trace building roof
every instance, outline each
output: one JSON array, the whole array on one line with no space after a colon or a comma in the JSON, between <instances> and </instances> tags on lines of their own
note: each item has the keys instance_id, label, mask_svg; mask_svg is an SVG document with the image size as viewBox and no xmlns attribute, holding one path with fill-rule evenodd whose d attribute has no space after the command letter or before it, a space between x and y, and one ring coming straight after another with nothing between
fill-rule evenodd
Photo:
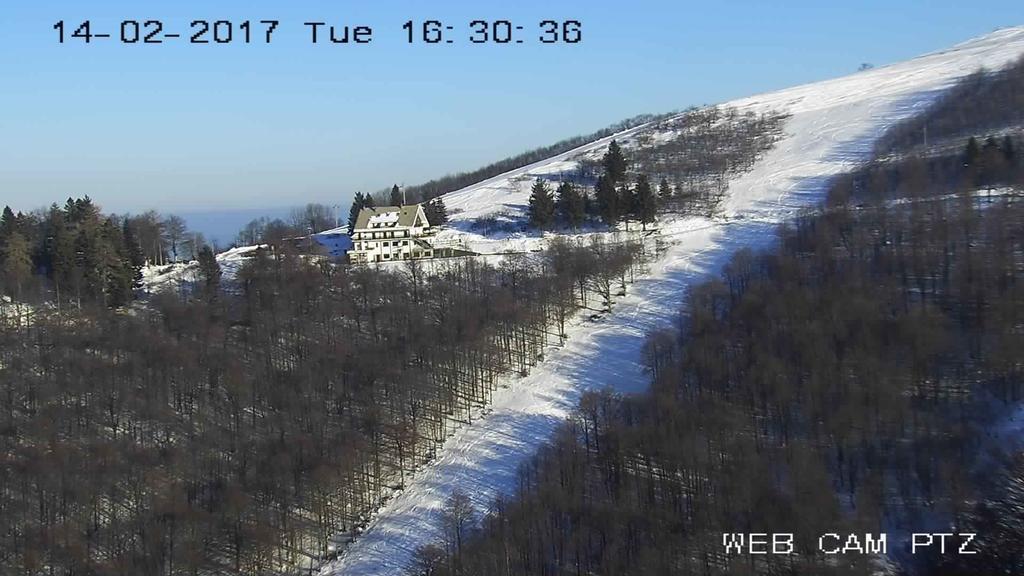
<instances>
[{"instance_id":1,"label":"building roof","mask_svg":"<svg viewBox=\"0 0 1024 576\"><path fill-rule=\"evenodd\" d=\"M386 228L392 228L397 226L406 227L412 227L417 225L417 215L421 217L422 226L430 226L420 204L367 208L362 208L356 220L355 229L360 230Z\"/></svg>"},{"instance_id":2,"label":"building roof","mask_svg":"<svg viewBox=\"0 0 1024 576\"><path fill-rule=\"evenodd\" d=\"M323 236L345 235L349 234L349 229L347 225L346 225L335 228L318 232L314 235Z\"/></svg>"}]
</instances>

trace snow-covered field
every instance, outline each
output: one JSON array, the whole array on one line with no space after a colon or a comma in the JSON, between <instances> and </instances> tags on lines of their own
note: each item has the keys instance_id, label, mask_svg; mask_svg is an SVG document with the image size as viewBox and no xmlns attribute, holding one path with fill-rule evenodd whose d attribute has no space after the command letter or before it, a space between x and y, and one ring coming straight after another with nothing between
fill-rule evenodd
<instances>
[{"instance_id":1,"label":"snow-covered field","mask_svg":"<svg viewBox=\"0 0 1024 576\"><path fill-rule=\"evenodd\" d=\"M420 471L402 492L385 505L362 536L346 548L341 558L320 570L322 575L402 574L419 546L441 540L437 517L443 502L455 488L467 493L479 510L485 510L496 494L514 487L518 466L536 451L575 407L584 390L607 387L626 392L642 390L648 382L640 361L645 334L671 323L683 305L686 287L717 271L737 248L762 246L772 241L776 226L821 197L830 177L870 157L873 142L887 127L922 110L957 79L980 68L998 68L1024 54L1024 28L1005 29L937 53L841 78L730 102L724 105L757 112L773 110L793 114L785 126L786 136L751 171L733 180L725 204L727 218L712 220L695 218L663 224L674 243L645 278L640 279L615 306L615 312L599 323L577 320L564 347L547 349L544 362L524 378L508 377L486 416L460 429L448 439L434 462ZM444 200L450 210L460 210L455 220L467 220L525 206L529 193L528 178L569 170L579 153L599 154L612 138L601 141L447 195ZM621 139L643 127L616 136Z\"/></svg>"}]
</instances>

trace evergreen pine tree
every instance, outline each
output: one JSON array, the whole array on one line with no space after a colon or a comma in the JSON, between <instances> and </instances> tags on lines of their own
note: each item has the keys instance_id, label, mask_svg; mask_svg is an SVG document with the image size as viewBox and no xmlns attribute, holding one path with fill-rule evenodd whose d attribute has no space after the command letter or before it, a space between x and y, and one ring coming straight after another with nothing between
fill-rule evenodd
<instances>
[{"instance_id":1,"label":"evergreen pine tree","mask_svg":"<svg viewBox=\"0 0 1024 576\"><path fill-rule=\"evenodd\" d=\"M365 194L364 197L363 206L368 208L372 208L376 207L376 203L371 194Z\"/></svg>"},{"instance_id":2,"label":"evergreen pine tree","mask_svg":"<svg viewBox=\"0 0 1024 576\"><path fill-rule=\"evenodd\" d=\"M662 202L666 202L670 200L673 194L673 190L667 179L663 177L660 181L658 194L659 198Z\"/></svg>"},{"instance_id":3,"label":"evergreen pine tree","mask_svg":"<svg viewBox=\"0 0 1024 576\"><path fill-rule=\"evenodd\" d=\"M618 221L620 217L620 211L619 207L620 201L613 182L606 176L600 176L595 188L595 202L598 215L605 224L612 225Z\"/></svg>"},{"instance_id":4,"label":"evergreen pine tree","mask_svg":"<svg viewBox=\"0 0 1024 576\"><path fill-rule=\"evenodd\" d=\"M543 180L537 179L532 189L529 204L529 221L531 226L543 230L549 229L554 224L555 207L554 200L548 187Z\"/></svg>"},{"instance_id":5,"label":"evergreen pine tree","mask_svg":"<svg viewBox=\"0 0 1024 576\"><path fill-rule=\"evenodd\" d=\"M9 235L16 231L18 220L12 210L9 206L6 205L0 217L0 242Z\"/></svg>"},{"instance_id":6,"label":"evergreen pine tree","mask_svg":"<svg viewBox=\"0 0 1024 576\"><path fill-rule=\"evenodd\" d=\"M431 226L440 226L446 224L449 220L446 207L441 197L437 197L425 204L424 208L427 218L427 219Z\"/></svg>"},{"instance_id":7,"label":"evergreen pine tree","mask_svg":"<svg viewBox=\"0 0 1024 576\"><path fill-rule=\"evenodd\" d=\"M638 212L639 214L636 192L628 183L623 183L620 187L618 191L620 211L620 219L627 221L638 219Z\"/></svg>"},{"instance_id":8,"label":"evergreen pine tree","mask_svg":"<svg viewBox=\"0 0 1024 576\"><path fill-rule=\"evenodd\" d=\"M355 229L357 219L360 212L366 205L364 195L360 192L356 192L350 210L348 221L349 232L352 233Z\"/></svg>"},{"instance_id":9,"label":"evergreen pine tree","mask_svg":"<svg viewBox=\"0 0 1024 576\"><path fill-rule=\"evenodd\" d=\"M4 239L0 247L0 272L2 276L4 289L12 298L21 299L23 287L30 277L32 268L30 247L28 242L20 232L11 231Z\"/></svg>"},{"instance_id":10,"label":"evergreen pine tree","mask_svg":"<svg viewBox=\"0 0 1024 576\"><path fill-rule=\"evenodd\" d=\"M610 179L613 184L621 183L624 180L628 166L620 146L613 139L602 161L606 176Z\"/></svg>"},{"instance_id":11,"label":"evergreen pine tree","mask_svg":"<svg viewBox=\"0 0 1024 576\"><path fill-rule=\"evenodd\" d=\"M106 302L108 276L107 255L98 229L87 226L79 226L75 240L76 266L80 271L82 280L81 289L78 295L80 300L86 302L98 302L105 306Z\"/></svg>"},{"instance_id":12,"label":"evergreen pine tree","mask_svg":"<svg viewBox=\"0 0 1024 576\"><path fill-rule=\"evenodd\" d=\"M568 182L564 182L557 188L557 204L559 216L574 230L578 228L585 218L586 202L579 188Z\"/></svg>"},{"instance_id":13,"label":"evergreen pine tree","mask_svg":"<svg viewBox=\"0 0 1024 576\"><path fill-rule=\"evenodd\" d=\"M129 218L125 218L122 225L122 234L128 259L128 263L131 268L132 286L135 290L142 287L142 268L145 264L145 255L137 236L135 227Z\"/></svg>"},{"instance_id":14,"label":"evergreen pine tree","mask_svg":"<svg viewBox=\"0 0 1024 576\"><path fill-rule=\"evenodd\" d=\"M74 253L72 239L64 213L55 202L49 209L44 225L44 236L41 263L45 270L48 277L53 281L58 303L67 297L67 291L73 265Z\"/></svg>"},{"instance_id":15,"label":"evergreen pine tree","mask_svg":"<svg viewBox=\"0 0 1024 576\"><path fill-rule=\"evenodd\" d=\"M102 226L99 241L99 248L101 252L101 265L104 269L104 275L106 283L104 287L106 304L111 308L123 306L131 301L134 276L134 271L127 248L124 241L122 230L113 217L109 217Z\"/></svg>"},{"instance_id":16,"label":"evergreen pine tree","mask_svg":"<svg viewBox=\"0 0 1024 576\"><path fill-rule=\"evenodd\" d=\"M198 263L203 283L203 294L209 300L215 299L219 291L222 274L221 268L212 250L208 245L204 245L198 255Z\"/></svg>"},{"instance_id":17,"label":"evergreen pine tree","mask_svg":"<svg viewBox=\"0 0 1024 576\"><path fill-rule=\"evenodd\" d=\"M400 189L396 183L391 190L390 195L390 204L393 206L400 206L404 205L402 198L402 194Z\"/></svg>"},{"instance_id":18,"label":"evergreen pine tree","mask_svg":"<svg viewBox=\"0 0 1024 576\"><path fill-rule=\"evenodd\" d=\"M640 175L637 181L635 193L636 211L635 216L642 222L644 231L647 224L654 222L657 211L657 198L649 181L645 175Z\"/></svg>"}]
</instances>

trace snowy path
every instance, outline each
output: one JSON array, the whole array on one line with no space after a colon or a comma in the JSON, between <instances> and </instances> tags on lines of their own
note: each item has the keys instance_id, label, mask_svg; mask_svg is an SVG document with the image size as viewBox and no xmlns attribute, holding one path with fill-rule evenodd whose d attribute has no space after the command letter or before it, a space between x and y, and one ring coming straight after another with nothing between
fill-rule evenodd
<instances>
[{"instance_id":1,"label":"snowy path","mask_svg":"<svg viewBox=\"0 0 1024 576\"><path fill-rule=\"evenodd\" d=\"M343 556L320 572L324 575L402 574L417 547L440 540L436 517L443 500L456 488L470 495L477 508L485 511L496 494L514 488L518 466L533 455L574 408L584 390L609 387L626 392L642 390L648 381L640 363L645 334L671 323L683 305L686 287L718 270L738 248L763 246L773 240L775 227L802 207L820 199L829 178L869 156L874 139L888 126L920 110L959 77L983 67L998 68L1024 53L1024 27L1000 31L942 52L855 75L732 102L726 105L756 110L777 109L794 114L786 127L787 136L748 173L731 182L726 208L732 219L709 226L708 220L692 219L666 224L676 241L652 268L651 273L630 288L630 294L616 302L614 313L598 323L576 322L564 347L546 350L546 360L526 378L507 378L508 387L496 392L490 415L458 430L444 445L436 460L417 474L405 491L387 503L362 536L346 549ZM542 163L454 194L461 208L478 212L495 204L511 177L547 170ZM471 203L472 189L480 193L477 204ZM566 162L562 155L550 162Z\"/></svg>"}]
</instances>

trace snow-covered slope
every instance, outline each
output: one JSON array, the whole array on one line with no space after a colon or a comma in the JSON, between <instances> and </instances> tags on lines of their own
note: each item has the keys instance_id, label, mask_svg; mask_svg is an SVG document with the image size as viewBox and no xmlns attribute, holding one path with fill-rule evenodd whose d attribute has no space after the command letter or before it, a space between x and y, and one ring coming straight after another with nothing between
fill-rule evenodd
<instances>
[{"instance_id":1,"label":"snow-covered slope","mask_svg":"<svg viewBox=\"0 0 1024 576\"><path fill-rule=\"evenodd\" d=\"M348 547L340 559L320 571L325 575L402 574L419 546L440 540L437 514L445 498L456 488L470 495L477 508L484 511L496 494L514 486L518 466L533 454L574 407L584 390L609 386L622 391L642 390L647 381L639 360L646 333L669 324L682 305L686 286L716 271L737 248L770 243L776 225L821 196L830 177L869 157L874 140L890 125L921 110L960 77L981 68L998 68L1024 54L1024 28L1004 29L944 51L845 77L731 102L724 105L757 111L775 110L792 114L785 128L787 136L749 172L732 181L725 207L731 218L711 221L694 218L665 224L675 242L648 275L631 288L631 294L617 302L614 313L601 323L577 322L565 347L545 351L546 360L526 378L508 378L486 417L460 429L447 441L434 463L419 472L405 490L386 505L359 539ZM607 146L609 138L445 196L447 207L461 211L455 219L470 219L525 205L530 191L523 178L567 170L580 152L595 153Z\"/></svg>"},{"instance_id":2,"label":"snow-covered slope","mask_svg":"<svg viewBox=\"0 0 1024 576\"><path fill-rule=\"evenodd\" d=\"M142 268L142 290L147 293L158 293L170 290L181 290L183 285L190 285L199 279L199 267L198 262L193 261L186 263L179 263L163 265L152 265ZM225 279L232 279L246 259L253 256L260 246L249 246L230 249L215 256L220 266Z\"/></svg>"}]
</instances>

